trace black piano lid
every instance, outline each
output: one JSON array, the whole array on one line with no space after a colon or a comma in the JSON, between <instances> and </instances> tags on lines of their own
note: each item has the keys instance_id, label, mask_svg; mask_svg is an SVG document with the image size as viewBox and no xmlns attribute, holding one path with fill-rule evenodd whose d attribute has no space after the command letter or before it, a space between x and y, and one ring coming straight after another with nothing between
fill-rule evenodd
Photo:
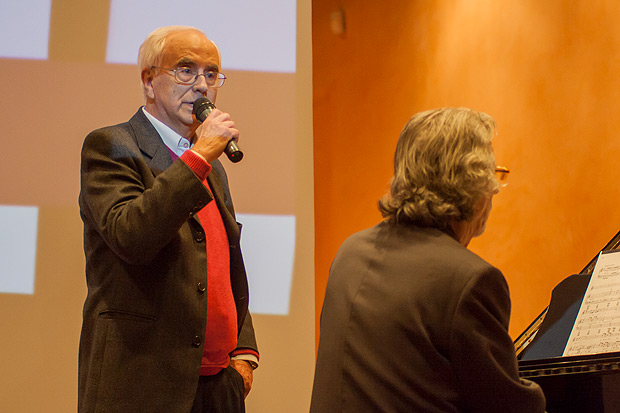
<instances>
[{"instance_id":1,"label":"black piano lid","mask_svg":"<svg viewBox=\"0 0 620 413\"><path fill-rule=\"evenodd\" d=\"M566 278L554 288L549 306L542 311L537 317L519 336L514 342L518 360L535 359L551 359L561 356L569 336L582 299L599 255L598 252L592 259L579 273ZM600 251L607 251L620 249L620 230Z\"/></svg>"}]
</instances>

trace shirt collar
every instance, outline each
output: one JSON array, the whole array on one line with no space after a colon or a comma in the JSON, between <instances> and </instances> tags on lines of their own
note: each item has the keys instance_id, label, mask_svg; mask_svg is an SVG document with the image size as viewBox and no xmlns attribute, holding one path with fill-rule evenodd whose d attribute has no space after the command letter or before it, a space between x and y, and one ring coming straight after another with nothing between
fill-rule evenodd
<instances>
[{"instance_id":1,"label":"shirt collar","mask_svg":"<svg viewBox=\"0 0 620 413\"><path fill-rule=\"evenodd\" d=\"M165 124L146 111L145 107L141 107L143 112L159 134L164 144L173 152L178 156L181 156L186 150L190 149L193 145L188 139L181 136Z\"/></svg>"}]
</instances>

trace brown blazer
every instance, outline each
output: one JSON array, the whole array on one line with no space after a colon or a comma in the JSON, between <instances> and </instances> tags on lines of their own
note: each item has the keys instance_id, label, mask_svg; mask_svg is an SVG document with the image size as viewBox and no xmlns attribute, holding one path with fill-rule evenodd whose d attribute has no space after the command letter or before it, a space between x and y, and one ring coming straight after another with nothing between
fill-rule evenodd
<instances>
[{"instance_id":1,"label":"brown blazer","mask_svg":"<svg viewBox=\"0 0 620 413\"><path fill-rule=\"evenodd\" d=\"M320 338L310 412L314 413L359 412L543 412L545 400L539 385L519 379L513 343L508 334L510 303L508 287L501 272L458 243L453 237L437 229L408 227L383 223L354 235L344 242L331 267L321 318Z\"/></svg>"},{"instance_id":2,"label":"brown blazer","mask_svg":"<svg viewBox=\"0 0 620 413\"><path fill-rule=\"evenodd\" d=\"M230 246L231 283L237 309L239 332L238 347L257 350L251 318L248 312L248 286L239 244L240 227L236 222L225 171L217 160L208 178L214 197L181 159L173 162L167 148L142 111L138 110L129 122L93 131L85 139L82 151L80 211L84 226L84 244L88 293L85 303L79 353L79 412L189 412L195 396L206 330L206 254L204 230L195 214L209 202L216 201L228 235Z\"/></svg>"}]
</instances>

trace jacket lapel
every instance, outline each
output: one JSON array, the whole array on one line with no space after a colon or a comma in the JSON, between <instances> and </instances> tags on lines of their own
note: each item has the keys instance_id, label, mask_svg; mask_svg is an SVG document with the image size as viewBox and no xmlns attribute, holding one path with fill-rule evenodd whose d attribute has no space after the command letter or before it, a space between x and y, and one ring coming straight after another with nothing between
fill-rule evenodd
<instances>
[{"instance_id":1,"label":"jacket lapel","mask_svg":"<svg viewBox=\"0 0 620 413\"><path fill-rule=\"evenodd\" d=\"M234 216L234 212L229 210L226 204L228 198L223 186L221 178L214 167L207 178L207 180L213 193L214 198L216 202L228 234L230 244L235 245L239 242L240 234L239 227Z\"/></svg>"},{"instance_id":2,"label":"jacket lapel","mask_svg":"<svg viewBox=\"0 0 620 413\"><path fill-rule=\"evenodd\" d=\"M168 150L156 130L144 114L141 107L130 120L129 123L135 131L135 136L137 144L140 149L145 156L147 163L153 172L154 176L156 176L171 165L172 159Z\"/></svg>"}]
</instances>

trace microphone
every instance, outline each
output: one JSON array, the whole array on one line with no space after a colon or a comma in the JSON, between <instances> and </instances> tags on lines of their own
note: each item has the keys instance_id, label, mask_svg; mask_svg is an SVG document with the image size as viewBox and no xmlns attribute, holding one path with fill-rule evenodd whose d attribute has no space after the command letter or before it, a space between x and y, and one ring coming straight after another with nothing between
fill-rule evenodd
<instances>
[{"instance_id":1,"label":"microphone","mask_svg":"<svg viewBox=\"0 0 620 413\"><path fill-rule=\"evenodd\" d=\"M203 97L196 100L193 105L193 112L196 118L202 123L207 117L212 110L215 109L215 105L211 101L205 97ZM243 153L240 149L237 143L233 138L228 143L224 151L231 162L236 163L242 160L243 156Z\"/></svg>"}]
</instances>

